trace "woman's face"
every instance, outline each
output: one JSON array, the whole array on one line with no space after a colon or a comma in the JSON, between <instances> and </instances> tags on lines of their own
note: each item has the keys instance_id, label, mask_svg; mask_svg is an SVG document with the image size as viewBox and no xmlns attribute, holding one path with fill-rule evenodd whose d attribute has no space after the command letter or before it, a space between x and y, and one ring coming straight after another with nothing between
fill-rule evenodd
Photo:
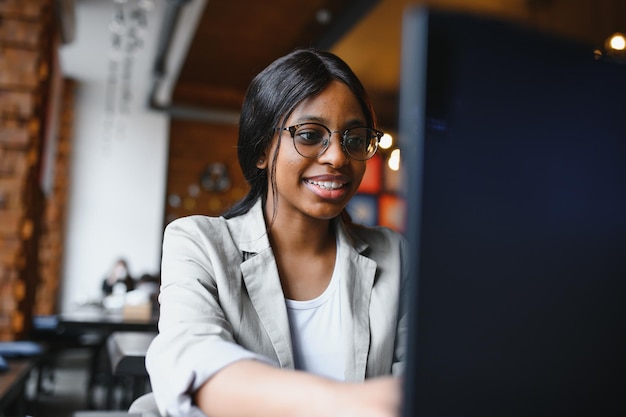
<instances>
[{"instance_id":1,"label":"woman's face","mask_svg":"<svg viewBox=\"0 0 626 417\"><path fill-rule=\"evenodd\" d=\"M303 216L319 219L330 219L336 217L344 208L358 188L365 172L366 162L351 159L343 152L341 144L341 132L332 133L330 144L324 153L318 157L305 158L296 151L290 131L281 131L276 133L269 151L262 157L263 163L257 165L271 172L272 156L276 148L278 136L281 135L281 143L276 160L275 181L276 190L272 189L271 180L268 187L269 193L267 203L268 213L272 213L273 203L272 191L277 193L277 217L288 216L288 217ZM344 83L334 81L318 95L304 100L294 111L286 121L285 127L311 122L322 124L332 131L342 132L351 127L366 126L366 120L356 97Z\"/></svg>"}]
</instances>

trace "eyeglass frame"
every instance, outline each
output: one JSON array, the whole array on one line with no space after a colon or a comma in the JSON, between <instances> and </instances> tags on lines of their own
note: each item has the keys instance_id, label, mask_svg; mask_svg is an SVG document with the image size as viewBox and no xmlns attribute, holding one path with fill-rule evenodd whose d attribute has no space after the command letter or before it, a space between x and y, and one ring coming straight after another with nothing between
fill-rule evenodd
<instances>
[{"instance_id":1,"label":"eyeglass frame","mask_svg":"<svg viewBox=\"0 0 626 417\"><path fill-rule=\"evenodd\" d=\"M366 161L372 158L376 154L381 139L385 132L380 131L380 130L365 126L356 126L343 130L338 130L332 131L326 126L320 123L314 122L307 122L285 127L275 128L280 131L288 131L291 136L294 148L298 154L305 158L316 158L324 154L330 146L331 138L333 133L340 133L341 135L340 144L343 152L350 158L357 161ZM302 154L298 149L295 142L295 134L297 129L305 125L314 125L322 127L328 132L328 137L324 138L326 142L320 152L313 156L307 156ZM372 130L377 139L375 143L375 148L371 155L364 159L358 159L351 155L344 145L345 140L349 131L355 129L360 129L358 128Z\"/></svg>"}]
</instances>

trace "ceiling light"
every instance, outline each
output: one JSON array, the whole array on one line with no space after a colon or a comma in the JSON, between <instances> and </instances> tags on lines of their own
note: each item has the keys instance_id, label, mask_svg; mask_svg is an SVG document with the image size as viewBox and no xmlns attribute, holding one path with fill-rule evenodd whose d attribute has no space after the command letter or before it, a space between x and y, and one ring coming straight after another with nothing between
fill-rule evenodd
<instances>
[{"instance_id":1,"label":"ceiling light","mask_svg":"<svg viewBox=\"0 0 626 417\"><path fill-rule=\"evenodd\" d=\"M391 147L393 143L393 138L390 134L386 133L381 137L379 144L380 149L387 149Z\"/></svg>"},{"instance_id":2,"label":"ceiling light","mask_svg":"<svg viewBox=\"0 0 626 417\"><path fill-rule=\"evenodd\" d=\"M394 171L398 171L400 168L400 149L394 149L391 153L391 154L388 161L388 165L390 169Z\"/></svg>"},{"instance_id":3,"label":"ceiling light","mask_svg":"<svg viewBox=\"0 0 626 417\"><path fill-rule=\"evenodd\" d=\"M607 43L611 49L619 51L623 51L626 47L626 40L623 34L616 32L609 38Z\"/></svg>"},{"instance_id":4,"label":"ceiling light","mask_svg":"<svg viewBox=\"0 0 626 417\"><path fill-rule=\"evenodd\" d=\"M324 9L319 9L316 13L316 19L318 23L325 25L330 23L332 19L332 14L328 9L322 8Z\"/></svg>"}]
</instances>

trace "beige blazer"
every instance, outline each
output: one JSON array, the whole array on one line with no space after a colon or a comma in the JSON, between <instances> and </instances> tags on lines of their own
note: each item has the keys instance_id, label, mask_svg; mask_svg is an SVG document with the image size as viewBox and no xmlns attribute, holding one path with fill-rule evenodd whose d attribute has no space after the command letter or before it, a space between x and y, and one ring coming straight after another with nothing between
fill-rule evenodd
<instances>
[{"instance_id":1,"label":"beige blazer","mask_svg":"<svg viewBox=\"0 0 626 417\"><path fill-rule=\"evenodd\" d=\"M274 256L268 239L260 200L247 214L230 219L202 216L192 216L175 220L166 227L163 244L159 331L147 354L146 363L157 403L163 415L193 415L190 395L218 370L237 360L254 358L285 368L294 368L294 361L287 312ZM406 317L400 303L407 272L406 242L401 235L386 228L368 228L346 225L337 219L338 254L341 258L342 311L341 316L346 356L346 381L361 381L368 377L401 373L405 357Z\"/></svg>"}]
</instances>

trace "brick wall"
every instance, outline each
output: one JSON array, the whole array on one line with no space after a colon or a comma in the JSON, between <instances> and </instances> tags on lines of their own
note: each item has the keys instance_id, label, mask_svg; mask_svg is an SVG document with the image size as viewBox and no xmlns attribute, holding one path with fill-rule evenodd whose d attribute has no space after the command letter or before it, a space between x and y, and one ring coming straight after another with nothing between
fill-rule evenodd
<instances>
[{"instance_id":1,"label":"brick wall","mask_svg":"<svg viewBox=\"0 0 626 417\"><path fill-rule=\"evenodd\" d=\"M52 80L55 75L54 60L58 39L51 0L1 0L0 5L0 340L13 340L27 336L30 329L37 290L41 281L39 257L43 225L52 223L44 220L47 195L43 191L43 158L57 139L57 132L53 131L55 110L51 105ZM44 286L46 300L56 300L56 290ZM59 279L49 275L47 279Z\"/></svg>"},{"instance_id":2,"label":"brick wall","mask_svg":"<svg viewBox=\"0 0 626 417\"><path fill-rule=\"evenodd\" d=\"M238 130L237 125L223 124L211 124L203 122L175 119L171 121L167 181L166 223L178 217L194 214L218 215L246 194L248 189L238 164L236 147Z\"/></svg>"}]
</instances>

